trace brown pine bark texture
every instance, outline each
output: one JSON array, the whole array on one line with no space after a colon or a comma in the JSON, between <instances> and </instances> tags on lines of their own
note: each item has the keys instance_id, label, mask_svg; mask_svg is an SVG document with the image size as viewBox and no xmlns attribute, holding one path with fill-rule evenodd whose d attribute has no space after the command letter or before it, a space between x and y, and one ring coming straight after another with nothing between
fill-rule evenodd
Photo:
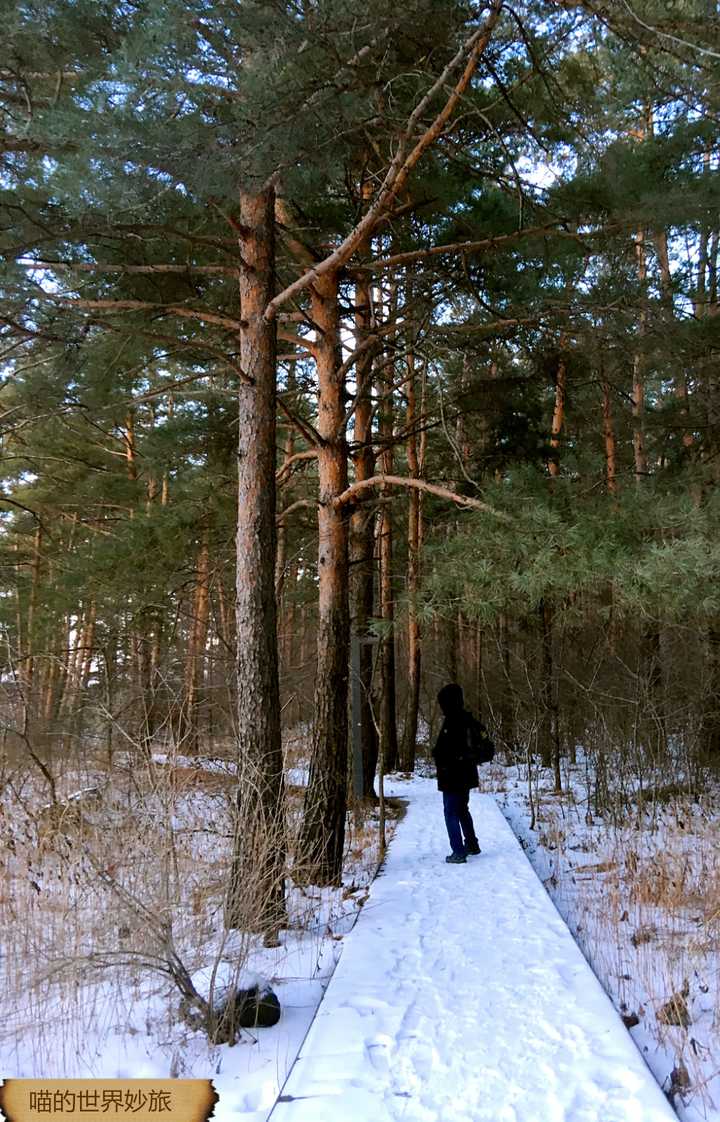
<instances>
[{"instance_id":1,"label":"brown pine bark texture","mask_svg":"<svg viewBox=\"0 0 720 1122\"><path fill-rule=\"evenodd\" d=\"M238 780L237 813L230 884L226 902L226 925L260 931L272 938L283 921L285 845L283 810L283 779L277 651L274 557L276 548L275 439L276 393L276 350L274 326L263 317L274 290L275 255L274 238L274 193L270 189L257 193L241 193L240 204L241 239L240 298L244 326L240 333L240 364L248 380L240 380L239 391L237 570L236 576Z\"/></svg>"},{"instance_id":2,"label":"brown pine bark texture","mask_svg":"<svg viewBox=\"0 0 720 1122\"><path fill-rule=\"evenodd\" d=\"M317 331L316 356L319 399L317 429L322 441L318 450L319 496L318 521L318 649L310 771L305 800L301 844L305 878L319 884L341 883L347 799L349 635L348 572L348 516L334 500L347 488L347 447L344 434L344 381L339 372L338 277L334 271L317 278L311 293L311 315Z\"/></svg>"},{"instance_id":3,"label":"brown pine bark texture","mask_svg":"<svg viewBox=\"0 0 720 1122\"><path fill-rule=\"evenodd\" d=\"M374 542L373 519L367 508L361 505L352 511L350 527L351 614L353 627L361 640L367 636L369 621L373 614L374 596ZM356 365L357 402L354 415L353 464L355 480L362 481L372 478L375 467L375 458L372 443L372 377L374 352L372 347L367 347ZM379 743L371 706L373 654L371 644L360 642L360 718L362 735L363 779L363 797L374 797L374 779L378 759ZM355 285L355 345L359 348L367 343L373 328L373 321L370 279L368 273L361 273ZM370 247L366 245L360 248L364 255Z\"/></svg>"}]
</instances>

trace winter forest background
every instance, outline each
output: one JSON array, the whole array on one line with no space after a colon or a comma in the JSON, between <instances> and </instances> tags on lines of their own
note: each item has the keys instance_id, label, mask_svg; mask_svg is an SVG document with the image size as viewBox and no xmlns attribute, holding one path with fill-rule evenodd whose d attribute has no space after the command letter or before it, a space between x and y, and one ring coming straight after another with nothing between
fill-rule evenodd
<instances>
[{"instance_id":1,"label":"winter forest background","mask_svg":"<svg viewBox=\"0 0 720 1122\"><path fill-rule=\"evenodd\" d=\"M717 1044L720 863L713 848L720 754L720 398L718 325L720 21L715 0L519 0L515 2L275 0L32 0L3 4L0 62L0 297L2 748L4 987L32 1005L35 987L57 986L57 1017L77 1021L76 986L156 973L215 1044L237 1034L217 969L203 990L193 971L220 960L231 937L237 977L260 934L266 947L312 912L310 885L340 900L344 862L377 855L377 832L398 807L377 805L377 775L422 767L438 725L437 688L457 680L499 745L493 786L522 792L526 825L558 863L573 829L596 858L590 892L619 901L600 942L652 952L656 992L640 994L672 1067L672 1091L712 1116ZM31 1012L8 1027L18 1041Z\"/></svg>"}]
</instances>

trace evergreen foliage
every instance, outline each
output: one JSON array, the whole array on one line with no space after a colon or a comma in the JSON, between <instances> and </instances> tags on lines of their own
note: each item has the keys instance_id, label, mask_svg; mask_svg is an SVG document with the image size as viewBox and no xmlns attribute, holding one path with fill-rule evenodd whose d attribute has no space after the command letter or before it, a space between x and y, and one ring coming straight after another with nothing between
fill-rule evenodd
<instances>
[{"instance_id":1,"label":"evergreen foliage","mask_svg":"<svg viewBox=\"0 0 720 1122\"><path fill-rule=\"evenodd\" d=\"M272 184L278 195L278 292L338 247L371 205L401 143L415 143L429 127L458 73L444 79L402 140L412 113L487 13L487 5L413 0L391 9L379 2L235 3L182 0L117 5L56 0L6 6L0 61L0 253L0 322L5 510L0 541L6 580L0 610L15 670L24 668L38 713L67 715L78 673L95 699L110 694L142 724L137 700L154 694L159 677L180 694L200 661L200 682L227 693L233 662L233 552L239 365L240 194ZM602 628L692 637L704 681L701 710L720 678L706 635L717 630L718 324L717 16L700 0L618 5L529 0L504 10L461 102L408 178L370 242L359 247L337 276L347 425L337 439L359 462L353 415L361 361L350 354L360 277L371 278L371 444L375 458L392 447L397 475L413 475L411 436L423 445L422 481L488 505L505 517L456 509L436 493L424 495L425 549L420 593L430 678L454 670L461 645L455 633L447 659L433 627L468 619L498 647L496 676L508 661L507 627L529 635L550 604L554 654ZM307 286L278 311L278 458L282 549L278 578L284 692L293 718L309 716L317 560L317 426L320 409L310 291ZM406 491L367 492L354 509L370 517L391 506L394 596L400 605L409 563ZM401 614L391 624L375 605L373 632L400 642ZM219 716L206 704L206 727L230 732L228 699ZM410 359L418 405L408 425Z\"/></svg>"}]
</instances>

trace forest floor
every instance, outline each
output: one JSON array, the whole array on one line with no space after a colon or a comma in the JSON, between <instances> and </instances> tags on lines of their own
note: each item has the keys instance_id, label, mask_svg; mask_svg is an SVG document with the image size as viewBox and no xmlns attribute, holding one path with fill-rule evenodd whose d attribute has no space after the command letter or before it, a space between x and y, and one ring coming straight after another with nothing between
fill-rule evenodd
<instances>
[{"instance_id":1,"label":"forest floor","mask_svg":"<svg viewBox=\"0 0 720 1122\"><path fill-rule=\"evenodd\" d=\"M1 806L4 885L0 897L0 971L7 1007L0 1031L0 1076L211 1077L221 1097L215 1117L280 1122L290 1103L273 1104L303 1082L306 1050L334 1003L323 997L340 958L331 993L367 993L368 1002L347 1000L335 1038L362 1035L365 1069L350 1044L318 1078L332 1110L342 1089L342 1117L381 1118L554 1122L673 1117L669 1108L632 1059L639 1058L493 803L474 796L483 855L455 868L443 864L447 847L439 797L431 778L391 779L387 790L409 800L409 808L378 880L377 815L350 822L343 889L292 889L289 924L277 949L221 932L222 885L226 882L233 785L233 766L224 760L158 759L152 784L117 766L110 791L95 760L66 774L58 797L83 806L82 826L72 817L59 829L46 821L41 784L31 777L11 774ZM563 797L544 789L544 776L528 786L526 769L494 764L482 769L483 788L494 796L566 923L619 1012L639 1023L629 1031L684 1122L720 1121L718 931L719 866L713 806L677 801L654 808L653 821L612 828L597 817L588 825L583 768L569 769ZM213 1045L181 1017L178 992L153 962L159 947L139 908L159 915L172 904L174 944L199 992L267 980L280 997L283 1013L276 1028L243 1032L236 1046ZM291 812L298 814L304 773L301 736L290 755ZM386 1114L365 1111L363 1097L381 1091ZM536 810L535 830L530 829L530 794ZM357 946L355 968L345 946Z\"/></svg>"}]
</instances>

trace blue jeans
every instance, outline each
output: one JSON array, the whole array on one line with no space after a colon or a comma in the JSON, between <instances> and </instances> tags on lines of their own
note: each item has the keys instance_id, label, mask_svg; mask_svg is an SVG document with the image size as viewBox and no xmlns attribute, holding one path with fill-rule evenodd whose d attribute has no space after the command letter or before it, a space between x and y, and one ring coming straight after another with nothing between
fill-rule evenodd
<instances>
[{"instance_id":1,"label":"blue jeans","mask_svg":"<svg viewBox=\"0 0 720 1122\"><path fill-rule=\"evenodd\" d=\"M445 821L452 852L457 855L465 855L467 844L478 844L471 815L468 807L469 799L469 790L462 792L443 792L443 804Z\"/></svg>"}]
</instances>

